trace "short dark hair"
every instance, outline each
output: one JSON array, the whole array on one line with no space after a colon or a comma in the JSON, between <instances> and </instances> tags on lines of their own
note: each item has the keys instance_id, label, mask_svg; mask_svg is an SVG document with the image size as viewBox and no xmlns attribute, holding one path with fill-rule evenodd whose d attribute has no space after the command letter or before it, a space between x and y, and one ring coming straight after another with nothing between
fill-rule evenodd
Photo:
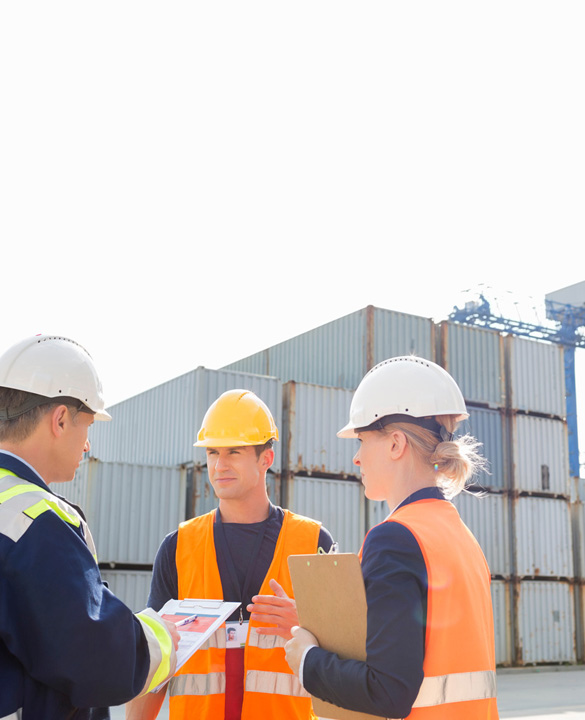
<instances>
[{"instance_id":1,"label":"short dark hair","mask_svg":"<svg viewBox=\"0 0 585 720\"><path fill-rule=\"evenodd\" d=\"M270 438L267 442L261 445L255 445L254 448L256 452L257 457L259 458L262 453L263 452L268 449L272 449L273 448L274 438Z\"/></svg>"},{"instance_id":2,"label":"short dark hair","mask_svg":"<svg viewBox=\"0 0 585 720\"><path fill-rule=\"evenodd\" d=\"M68 397L61 398L47 398L47 402L35 405L26 411L7 419L0 420L0 441L23 441L33 433L43 416L59 405L65 405L71 409L74 419L83 404L78 400ZM10 388L0 387L0 409L17 410L36 398L35 394Z\"/></svg>"}]
</instances>

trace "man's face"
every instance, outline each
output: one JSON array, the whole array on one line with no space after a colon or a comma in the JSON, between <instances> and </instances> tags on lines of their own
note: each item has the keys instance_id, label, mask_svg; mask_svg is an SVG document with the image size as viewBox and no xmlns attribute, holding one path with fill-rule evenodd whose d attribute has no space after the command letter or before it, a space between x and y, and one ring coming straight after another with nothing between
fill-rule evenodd
<instances>
[{"instance_id":1,"label":"man's face","mask_svg":"<svg viewBox=\"0 0 585 720\"><path fill-rule=\"evenodd\" d=\"M267 467L264 457L267 452L272 454L271 450L264 451L258 458L255 448L251 446L238 447L206 448L209 479L216 495L221 500L240 500L245 499L251 495L262 495L265 491L265 474Z\"/></svg>"}]
</instances>

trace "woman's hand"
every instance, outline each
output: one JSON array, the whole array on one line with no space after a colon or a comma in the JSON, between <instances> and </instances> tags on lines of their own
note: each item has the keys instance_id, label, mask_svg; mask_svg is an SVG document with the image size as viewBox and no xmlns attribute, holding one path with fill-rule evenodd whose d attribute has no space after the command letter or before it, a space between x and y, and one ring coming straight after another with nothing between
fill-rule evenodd
<instances>
[{"instance_id":1,"label":"woman's hand","mask_svg":"<svg viewBox=\"0 0 585 720\"><path fill-rule=\"evenodd\" d=\"M317 639L309 630L296 626L291 629L292 639L285 644L285 653L287 662L294 673L298 676L300 663L306 648L313 645L320 646Z\"/></svg>"}]
</instances>

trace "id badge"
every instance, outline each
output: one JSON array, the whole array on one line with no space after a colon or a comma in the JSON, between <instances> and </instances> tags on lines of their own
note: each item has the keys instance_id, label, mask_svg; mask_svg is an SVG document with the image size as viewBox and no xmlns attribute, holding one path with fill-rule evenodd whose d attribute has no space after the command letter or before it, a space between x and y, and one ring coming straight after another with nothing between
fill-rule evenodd
<instances>
[{"instance_id":1,"label":"id badge","mask_svg":"<svg viewBox=\"0 0 585 720\"><path fill-rule=\"evenodd\" d=\"M241 648L245 647L248 631L249 622L247 621L241 623L238 621L225 623L226 641L226 649L233 648Z\"/></svg>"}]
</instances>

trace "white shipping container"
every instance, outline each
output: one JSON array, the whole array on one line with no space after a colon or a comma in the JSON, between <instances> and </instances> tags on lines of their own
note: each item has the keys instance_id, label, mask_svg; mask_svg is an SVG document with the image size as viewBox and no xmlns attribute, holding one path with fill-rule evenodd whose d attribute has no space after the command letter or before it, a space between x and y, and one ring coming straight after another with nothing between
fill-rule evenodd
<instances>
[{"instance_id":1,"label":"white shipping container","mask_svg":"<svg viewBox=\"0 0 585 720\"><path fill-rule=\"evenodd\" d=\"M276 376L285 382L291 380L325 386L355 389L369 368L378 362L393 356L413 354L433 360L434 325L430 319L379 308L368 306L230 364L223 368Z\"/></svg>"},{"instance_id":2,"label":"white shipping container","mask_svg":"<svg viewBox=\"0 0 585 720\"><path fill-rule=\"evenodd\" d=\"M517 617L520 664L567 663L576 662L575 609L572 585L565 582L550 582L524 581L519 583L517 605Z\"/></svg>"},{"instance_id":3,"label":"white shipping container","mask_svg":"<svg viewBox=\"0 0 585 720\"><path fill-rule=\"evenodd\" d=\"M570 495L567 428L566 423L560 420L519 414L511 418L512 435L513 487L521 491L544 492L554 494Z\"/></svg>"},{"instance_id":4,"label":"white shipping container","mask_svg":"<svg viewBox=\"0 0 585 720\"><path fill-rule=\"evenodd\" d=\"M355 481L326 479L315 477L290 476L287 482L286 492L288 500L287 507L294 512L319 520L330 533L338 544L340 552L359 552L365 533L365 499L361 484Z\"/></svg>"},{"instance_id":5,"label":"white shipping container","mask_svg":"<svg viewBox=\"0 0 585 720\"><path fill-rule=\"evenodd\" d=\"M516 575L532 577L549 577L570 578L574 576L574 570L570 503L562 499L530 496L512 499L514 519L514 542L516 562Z\"/></svg>"},{"instance_id":6,"label":"white shipping container","mask_svg":"<svg viewBox=\"0 0 585 720\"><path fill-rule=\"evenodd\" d=\"M444 322L440 324L441 364L453 377L458 384L466 401L494 408L505 406L505 388L504 355L502 337L498 332L451 322Z\"/></svg>"},{"instance_id":7,"label":"white shipping container","mask_svg":"<svg viewBox=\"0 0 585 720\"><path fill-rule=\"evenodd\" d=\"M224 392L231 389L243 389L253 391L267 404L278 426L282 419L282 385L279 379L245 373L199 367L192 371L108 408L113 422L93 424L90 429L91 455L104 462L123 462L139 465L151 465L174 466L192 463L205 463L205 449L193 447L204 416L210 405ZM275 467L281 467L280 445L275 442Z\"/></svg>"},{"instance_id":8,"label":"white shipping container","mask_svg":"<svg viewBox=\"0 0 585 720\"><path fill-rule=\"evenodd\" d=\"M490 569L491 574L509 577L511 573L511 554L509 523L509 500L506 494L485 494L480 496L466 492L462 492L452 500L463 521L471 531L482 548Z\"/></svg>"},{"instance_id":9,"label":"white shipping container","mask_svg":"<svg viewBox=\"0 0 585 720\"><path fill-rule=\"evenodd\" d=\"M500 580L492 580L491 587L491 591L494 620L494 632L496 665L509 665L513 662L511 628L511 610L510 587L509 582Z\"/></svg>"},{"instance_id":10,"label":"white shipping container","mask_svg":"<svg viewBox=\"0 0 585 720\"><path fill-rule=\"evenodd\" d=\"M102 579L107 583L110 590L134 612L138 612L144 609L147 605L148 596L150 591L150 586L152 575L152 571L148 570L141 571L119 570L101 570Z\"/></svg>"},{"instance_id":11,"label":"white shipping container","mask_svg":"<svg viewBox=\"0 0 585 720\"><path fill-rule=\"evenodd\" d=\"M340 439L335 434L348 422L353 390L326 387L291 381L283 385L283 430L281 438L283 449L283 470L295 474L301 473L306 474L359 475L359 469L353 463L353 458L358 448L357 440Z\"/></svg>"},{"instance_id":12,"label":"white shipping container","mask_svg":"<svg viewBox=\"0 0 585 720\"><path fill-rule=\"evenodd\" d=\"M531 412L549 414L562 418L566 417L564 354L563 346L510 335L506 339L506 350L508 373L508 403L510 408Z\"/></svg>"},{"instance_id":13,"label":"white shipping container","mask_svg":"<svg viewBox=\"0 0 585 720\"><path fill-rule=\"evenodd\" d=\"M153 563L156 552L163 537L186 518L186 469L172 467L146 466L118 463L103 463L92 459L81 462L74 480L61 489L64 495L74 503L81 504L96 545L99 562L148 565Z\"/></svg>"}]
</instances>

